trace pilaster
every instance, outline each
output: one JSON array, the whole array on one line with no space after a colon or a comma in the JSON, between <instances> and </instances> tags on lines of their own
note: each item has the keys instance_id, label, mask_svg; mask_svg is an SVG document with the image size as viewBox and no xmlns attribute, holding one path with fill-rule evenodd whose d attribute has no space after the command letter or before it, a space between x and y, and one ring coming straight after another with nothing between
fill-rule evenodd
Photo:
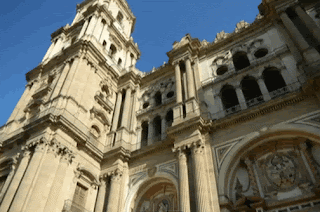
<instances>
[{"instance_id":1,"label":"pilaster","mask_svg":"<svg viewBox=\"0 0 320 212\"><path fill-rule=\"evenodd\" d=\"M194 143L193 144L191 148L192 154L192 158L194 170L195 191L197 212L205 212L210 211L208 195L208 188L206 185L206 173L204 168L203 159L205 145Z\"/></svg>"},{"instance_id":2,"label":"pilaster","mask_svg":"<svg viewBox=\"0 0 320 212\"><path fill-rule=\"evenodd\" d=\"M190 212L190 208L189 181L188 173L187 158L186 151L179 148L178 150L179 170L179 205L180 211L186 212Z\"/></svg>"},{"instance_id":3,"label":"pilaster","mask_svg":"<svg viewBox=\"0 0 320 212\"><path fill-rule=\"evenodd\" d=\"M117 170L110 174L110 192L108 202L107 211L110 212L117 212L118 210L119 203L120 189L120 183L122 179L122 172L123 171Z\"/></svg>"},{"instance_id":4,"label":"pilaster","mask_svg":"<svg viewBox=\"0 0 320 212\"><path fill-rule=\"evenodd\" d=\"M107 178L105 176L101 176L100 179L100 183L99 187L98 194L95 206L95 212L103 212L105 200L107 185Z\"/></svg>"},{"instance_id":5,"label":"pilaster","mask_svg":"<svg viewBox=\"0 0 320 212\"><path fill-rule=\"evenodd\" d=\"M0 211L8 211L8 210L16 192L18 188L22 178L24 174L31 156L31 152L29 148L28 147L24 147L23 150L23 154L19 165L16 171L8 189L1 203L0 207Z\"/></svg>"},{"instance_id":6,"label":"pilaster","mask_svg":"<svg viewBox=\"0 0 320 212\"><path fill-rule=\"evenodd\" d=\"M35 149L32 157L25 173L20 184L13 201L9 210L9 212L13 212L22 211L24 205L29 193L30 189L32 189L32 183L35 177L43 156L44 154L47 150L47 141L43 138L38 141L34 143L29 145L29 147L35 146Z\"/></svg>"}]
</instances>

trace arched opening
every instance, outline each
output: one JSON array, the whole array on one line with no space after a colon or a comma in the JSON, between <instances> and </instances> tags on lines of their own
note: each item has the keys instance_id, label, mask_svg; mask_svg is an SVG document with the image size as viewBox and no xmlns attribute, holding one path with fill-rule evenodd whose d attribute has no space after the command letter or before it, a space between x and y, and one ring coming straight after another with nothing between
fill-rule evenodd
<instances>
[{"instance_id":1,"label":"arched opening","mask_svg":"<svg viewBox=\"0 0 320 212\"><path fill-rule=\"evenodd\" d=\"M220 76L224 74L228 71L228 67L224 65L225 66L221 66L216 70L216 74L219 76Z\"/></svg>"},{"instance_id":2,"label":"arched opening","mask_svg":"<svg viewBox=\"0 0 320 212\"><path fill-rule=\"evenodd\" d=\"M280 72L277 68L272 67L264 70L263 75L264 81L268 90L270 93L271 98L278 97L276 96L282 95L288 92L289 91L283 78Z\"/></svg>"},{"instance_id":3,"label":"arched opening","mask_svg":"<svg viewBox=\"0 0 320 212\"><path fill-rule=\"evenodd\" d=\"M134 56L131 52L130 57L130 66L135 65L133 64L134 58Z\"/></svg>"},{"instance_id":4,"label":"arched opening","mask_svg":"<svg viewBox=\"0 0 320 212\"><path fill-rule=\"evenodd\" d=\"M90 131L92 135L94 135L97 139L100 135L100 131L99 128L95 125L92 126Z\"/></svg>"},{"instance_id":5,"label":"arched opening","mask_svg":"<svg viewBox=\"0 0 320 212\"><path fill-rule=\"evenodd\" d=\"M174 91L171 91L167 93L167 98L172 98L174 95Z\"/></svg>"},{"instance_id":6,"label":"arched opening","mask_svg":"<svg viewBox=\"0 0 320 212\"><path fill-rule=\"evenodd\" d=\"M162 95L160 91L159 91L157 92L156 92L155 96L154 94L155 106L158 106L162 104Z\"/></svg>"},{"instance_id":7,"label":"arched opening","mask_svg":"<svg viewBox=\"0 0 320 212\"><path fill-rule=\"evenodd\" d=\"M225 85L221 90L221 98L223 106L227 113L228 114L232 114L230 113L236 112L241 109L240 108L239 103L235 89L230 85Z\"/></svg>"},{"instance_id":8,"label":"arched opening","mask_svg":"<svg viewBox=\"0 0 320 212\"><path fill-rule=\"evenodd\" d=\"M307 26L306 26L298 15L292 7L288 7L290 8L287 8L285 12L286 12L288 16L291 20L300 33L308 44L313 47L320 53L320 45L317 40Z\"/></svg>"},{"instance_id":9,"label":"arched opening","mask_svg":"<svg viewBox=\"0 0 320 212\"><path fill-rule=\"evenodd\" d=\"M181 60L179 64L181 76L182 93L182 101L184 102L187 98L187 86L186 71L186 67L184 62L182 61Z\"/></svg>"},{"instance_id":10,"label":"arched opening","mask_svg":"<svg viewBox=\"0 0 320 212\"><path fill-rule=\"evenodd\" d=\"M145 109L149 107L149 102L145 102L144 104L143 102L142 108Z\"/></svg>"},{"instance_id":11,"label":"arched opening","mask_svg":"<svg viewBox=\"0 0 320 212\"><path fill-rule=\"evenodd\" d=\"M177 190L175 186L171 181L164 178L156 177L150 180L146 183L142 184L138 190L135 198L132 202L130 207L130 211L137 212L165 212L178 211L178 201ZM148 175L154 175L153 169L149 170Z\"/></svg>"},{"instance_id":12,"label":"arched opening","mask_svg":"<svg viewBox=\"0 0 320 212\"><path fill-rule=\"evenodd\" d=\"M103 47L105 48L107 44L108 43L104 40L102 44Z\"/></svg>"},{"instance_id":13,"label":"arched opening","mask_svg":"<svg viewBox=\"0 0 320 212\"><path fill-rule=\"evenodd\" d=\"M148 124L149 125L147 121L144 121L141 125L142 130L141 133L141 147L147 146L148 144L148 126L149 128Z\"/></svg>"},{"instance_id":14,"label":"arched opening","mask_svg":"<svg viewBox=\"0 0 320 212\"><path fill-rule=\"evenodd\" d=\"M166 117L166 122L168 127L171 127L173 122L173 110L171 109L167 112Z\"/></svg>"},{"instance_id":15,"label":"arched opening","mask_svg":"<svg viewBox=\"0 0 320 212\"><path fill-rule=\"evenodd\" d=\"M121 24L119 25L122 25L123 19L123 15L119 10L117 17L116 16L117 21Z\"/></svg>"},{"instance_id":16,"label":"arched opening","mask_svg":"<svg viewBox=\"0 0 320 212\"><path fill-rule=\"evenodd\" d=\"M236 53L233 56L233 62L236 70L238 71L243 69L251 65L250 64L250 63L246 53L242 51L240 51Z\"/></svg>"},{"instance_id":17,"label":"arched opening","mask_svg":"<svg viewBox=\"0 0 320 212\"><path fill-rule=\"evenodd\" d=\"M118 63L119 67L122 63L122 59L120 58L119 58Z\"/></svg>"},{"instance_id":18,"label":"arched opening","mask_svg":"<svg viewBox=\"0 0 320 212\"><path fill-rule=\"evenodd\" d=\"M268 49L264 48L261 48L257 50L254 54L255 57L257 58L261 58L267 55L268 53Z\"/></svg>"},{"instance_id":19,"label":"arched opening","mask_svg":"<svg viewBox=\"0 0 320 212\"><path fill-rule=\"evenodd\" d=\"M318 211L320 204L305 206L307 202L314 201L310 196L306 198L306 195L320 190L317 186L314 186L313 182L319 181L318 177L314 178L320 168L319 163L320 144L312 139L312 141L305 137L305 133L292 132L277 131L277 132L248 140L244 139L242 143L233 147L229 156L224 159L229 165L225 167L223 163L221 167L224 174L219 176L221 185L219 189L224 189L226 195L232 203L235 211L250 211L259 208L267 208L272 205L274 211L292 211L299 204L298 210L303 206L311 208L306 211ZM312 171L308 171L310 162L313 161L317 170ZM309 162L304 158L310 158Z\"/></svg>"},{"instance_id":20,"label":"arched opening","mask_svg":"<svg viewBox=\"0 0 320 212\"><path fill-rule=\"evenodd\" d=\"M115 55L117 51L117 50L114 44L111 44L109 54L112 59Z\"/></svg>"},{"instance_id":21,"label":"arched opening","mask_svg":"<svg viewBox=\"0 0 320 212\"><path fill-rule=\"evenodd\" d=\"M154 139L156 141L160 141L161 139L162 130L161 127L161 118L160 116L156 116L153 121L153 125Z\"/></svg>"},{"instance_id":22,"label":"arched opening","mask_svg":"<svg viewBox=\"0 0 320 212\"><path fill-rule=\"evenodd\" d=\"M245 99L247 103L248 107L256 105L262 102L263 102L263 97L258 84L254 78L252 77L247 76L243 78L241 82L241 86Z\"/></svg>"}]
</instances>

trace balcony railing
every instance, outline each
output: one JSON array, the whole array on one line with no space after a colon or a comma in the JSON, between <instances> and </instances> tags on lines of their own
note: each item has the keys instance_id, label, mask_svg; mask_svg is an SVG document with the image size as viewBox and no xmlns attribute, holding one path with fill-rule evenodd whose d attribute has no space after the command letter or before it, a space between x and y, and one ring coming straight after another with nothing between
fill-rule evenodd
<instances>
[{"instance_id":1,"label":"balcony railing","mask_svg":"<svg viewBox=\"0 0 320 212\"><path fill-rule=\"evenodd\" d=\"M92 212L86 209L82 206L76 203L71 200L66 200L63 208L62 212Z\"/></svg>"},{"instance_id":2,"label":"balcony railing","mask_svg":"<svg viewBox=\"0 0 320 212\"><path fill-rule=\"evenodd\" d=\"M279 96L281 96L289 92L289 86L285 86L285 87L280 88L271 92L270 91L270 96L271 98L275 98Z\"/></svg>"},{"instance_id":3,"label":"balcony railing","mask_svg":"<svg viewBox=\"0 0 320 212\"><path fill-rule=\"evenodd\" d=\"M236 105L236 106L222 110L216 113L205 112L201 113L201 117L202 116L204 120L215 120L220 119L224 117L238 112L242 110L241 109L240 105ZM297 82L294 83L278 89L271 92L269 92L271 99L274 99L284 95L291 92L296 91L300 89L300 84ZM264 102L265 102L263 96L260 96L246 101L247 107L248 108L255 106Z\"/></svg>"},{"instance_id":4,"label":"balcony railing","mask_svg":"<svg viewBox=\"0 0 320 212\"><path fill-rule=\"evenodd\" d=\"M241 110L241 109L240 105L238 105L225 109L225 114L228 115L235 113Z\"/></svg>"},{"instance_id":5,"label":"balcony railing","mask_svg":"<svg viewBox=\"0 0 320 212\"><path fill-rule=\"evenodd\" d=\"M259 96L259 97L254 98L247 101L246 103L248 107L251 107L259 104L264 102L263 96Z\"/></svg>"}]
</instances>

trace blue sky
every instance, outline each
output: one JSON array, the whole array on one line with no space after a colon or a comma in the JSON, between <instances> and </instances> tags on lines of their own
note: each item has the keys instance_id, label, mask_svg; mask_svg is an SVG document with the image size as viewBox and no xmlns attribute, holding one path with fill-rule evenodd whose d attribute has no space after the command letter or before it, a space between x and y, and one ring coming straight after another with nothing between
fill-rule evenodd
<instances>
[{"instance_id":1,"label":"blue sky","mask_svg":"<svg viewBox=\"0 0 320 212\"><path fill-rule=\"evenodd\" d=\"M134 33L132 35L134 39L138 44L142 54L140 59L137 64L137 68L143 71L149 71L154 67L158 67L164 63L167 59L166 52L170 51L174 41L178 41L187 33L201 40L205 39L210 42L214 40L217 33L223 30L227 32L232 32L239 21L244 20L250 23L253 22L258 12L257 6L260 4L260 0L182 0L127 0L130 6L137 19ZM22 94L26 83L24 74L31 70L40 63L50 44L50 34L60 27L72 22L76 12L76 4L82 2L78 0L26 0L24 1L7 1L0 9L0 16L1 20L0 29L0 102L1 106L0 121L0 127L6 122Z\"/></svg>"}]
</instances>

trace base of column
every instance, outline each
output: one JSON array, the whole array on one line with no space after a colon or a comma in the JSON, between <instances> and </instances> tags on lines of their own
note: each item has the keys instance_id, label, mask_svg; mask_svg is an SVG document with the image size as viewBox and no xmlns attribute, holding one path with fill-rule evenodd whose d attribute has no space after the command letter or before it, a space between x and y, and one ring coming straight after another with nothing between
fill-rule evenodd
<instances>
[{"instance_id":1,"label":"base of column","mask_svg":"<svg viewBox=\"0 0 320 212\"><path fill-rule=\"evenodd\" d=\"M187 100L185 104L186 108L186 117L189 118L196 116L200 116L200 110L199 105L196 99L194 98Z\"/></svg>"},{"instance_id":2,"label":"base of column","mask_svg":"<svg viewBox=\"0 0 320 212\"><path fill-rule=\"evenodd\" d=\"M318 51L312 47L311 47L307 48L307 49L303 51L303 55L307 62L307 63L311 64L316 62L320 60L320 55Z\"/></svg>"},{"instance_id":3,"label":"base of column","mask_svg":"<svg viewBox=\"0 0 320 212\"><path fill-rule=\"evenodd\" d=\"M183 119L183 107L182 103L178 103L175 107L174 105L173 112L173 121L172 126L179 124Z\"/></svg>"},{"instance_id":4,"label":"base of column","mask_svg":"<svg viewBox=\"0 0 320 212\"><path fill-rule=\"evenodd\" d=\"M130 138L129 132L127 128L123 127L122 127L118 129L115 136L116 136L115 141L115 145L114 145L115 147L120 146L124 146L124 147L128 146L125 144L129 144Z\"/></svg>"}]
</instances>

